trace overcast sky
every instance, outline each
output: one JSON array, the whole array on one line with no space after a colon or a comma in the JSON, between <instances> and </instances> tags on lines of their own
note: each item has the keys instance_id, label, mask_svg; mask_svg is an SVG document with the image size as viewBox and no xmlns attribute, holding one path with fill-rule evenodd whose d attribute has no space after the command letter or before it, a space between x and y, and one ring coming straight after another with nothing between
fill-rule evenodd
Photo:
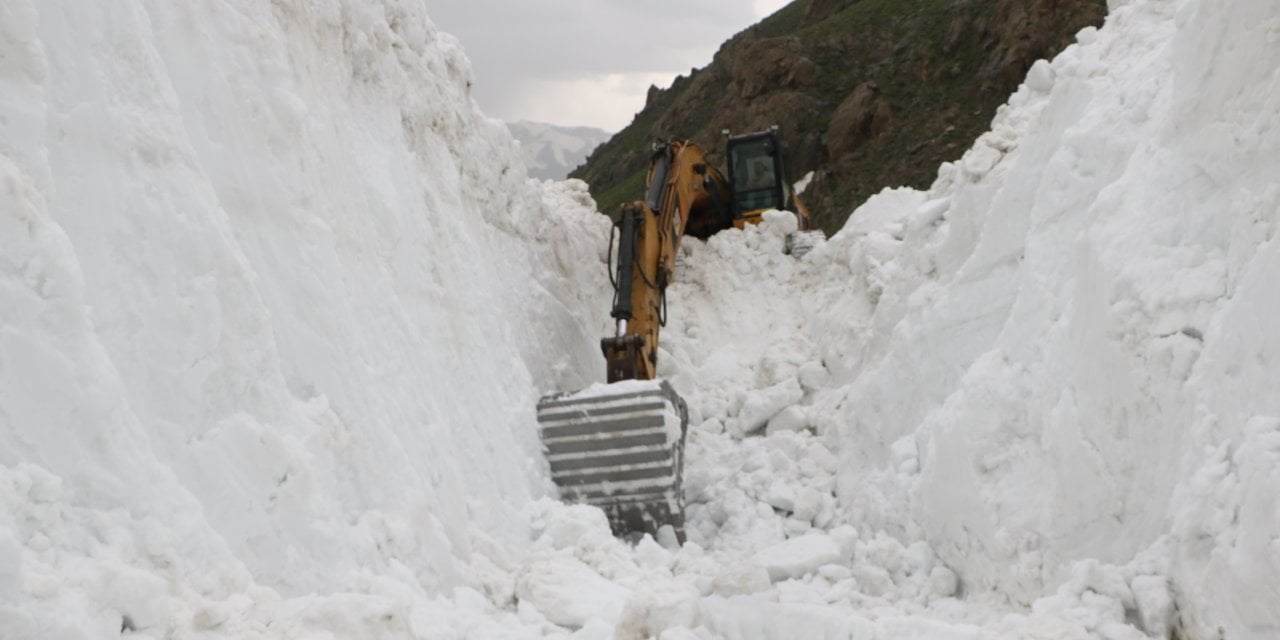
<instances>
[{"instance_id":1,"label":"overcast sky","mask_svg":"<svg viewBox=\"0 0 1280 640\"><path fill-rule=\"evenodd\" d=\"M706 65L724 40L787 4L788 0L648 0L424 0L429 15L439 28L460 39L474 70L473 94L487 115L511 121L527 120L573 126L586 125L617 132L643 107L649 85L667 87L675 76Z\"/></svg>"}]
</instances>

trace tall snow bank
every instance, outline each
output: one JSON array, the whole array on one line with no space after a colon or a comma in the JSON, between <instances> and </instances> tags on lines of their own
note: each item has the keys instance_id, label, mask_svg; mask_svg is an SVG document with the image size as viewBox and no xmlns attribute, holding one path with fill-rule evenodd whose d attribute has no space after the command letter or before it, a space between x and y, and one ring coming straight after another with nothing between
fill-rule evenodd
<instances>
[{"instance_id":1,"label":"tall snow bank","mask_svg":"<svg viewBox=\"0 0 1280 640\"><path fill-rule=\"evenodd\" d=\"M671 294L671 317L660 365L688 400L698 431L742 435L804 428L816 431L839 453L838 514L813 520L927 542L959 576L960 593L972 600L989 595L1040 612L1085 610L1101 599L1125 610L1118 615L1159 638L1178 626L1186 638L1268 638L1280 633L1280 493L1280 334L1274 328L1279 290L1280 158L1280 5L1266 1L1155 0L1114 3L1104 28L1080 31L1078 42L1051 62L1039 61L984 135L958 162L944 165L930 191L887 190L853 213L845 229L797 264L779 254L781 220L687 245L686 267ZM796 504L777 490L761 499L784 514ZM694 523L724 519L700 519L700 497L692 497Z\"/></svg>"},{"instance_id":2,"label":"tall snow bank","mask_svg":"<svg viewBox=\"0 0 1280 640\"><path fill-rule=\"evenodd\" d=\"M1117 565L1126 606L1153 617L1151 633L1173 624L1170 598L1188 637L1271 637L1280 631L1280 497L1280 335L1277 331L1280 200L1280 5L1265 1L1127 2L1052 62L1039 62L984 136L957 163L945 165L930 192L886 191L853 214L848 227L812 256L810 328L835 387L813 399L819 430L838 440L843 466L839 494L855 520L929 540L971 594L995 589L1018 602L1031 602L1043 588L1059 584L1085 558Z\"/></svg>"},{"instance_id":3,"label":"tall snow bank","mask_svg":"<svg viewBox=\"0 0 1280 640\"><path fill-rule=\"evenodd\" d=\"M393 603L466 584L475 536L488 548L525 540L512 515L547 488L537 450L533 406L539 391L583 385L599 363L593 345L601 328L582 324L609 299L602 287L604 227L580 184L539 187L527 180L515 146L502 124L482 117L468 96L470 69L455 40L435 30L417 2L15 1L0 6L0 603L0 637L103 637L127 627L165 636L177 629L214 629L243 638L263 632L263 620L332 632L331 608L369 617L367 629L404 627ZM337 592L368 595L373 605L325 596Z\"/></svg>"}]
</instances>

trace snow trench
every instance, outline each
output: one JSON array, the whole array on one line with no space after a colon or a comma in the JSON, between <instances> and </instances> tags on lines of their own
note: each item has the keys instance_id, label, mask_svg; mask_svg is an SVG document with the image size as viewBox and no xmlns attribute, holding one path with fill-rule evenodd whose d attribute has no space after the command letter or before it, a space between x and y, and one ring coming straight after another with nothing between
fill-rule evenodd
<instances>
[{"instance_id":1,"label":"snow trench","mask_svg":"<svg viewBox=\"0 0 1280 640\"><path fill-rule=\"evenodd\" d=\"M859 208L842 231L798 261L780 251L791 220L772 213L761 226L685 242L658 369L688 401L692 420L686 471L690 542L680 549L614 540L599 510L555 502L536 436L533 406L540 393L584 387L602 377L597 339L608 332L607 225L580 183L530 182L505 126L482 115L467 94L473 79L459 43L435 29L419 3L399 0L12 2L0 9L0 637L7 638L772 638L1271 638L1280 634L1280 334L1273 329L1280 258L1280 7L1266 0L1113 0L1105 27L1085 30L1056 60L1038 62L983 136L926 191L888 189Z\"/></svg>"}]
</instances>

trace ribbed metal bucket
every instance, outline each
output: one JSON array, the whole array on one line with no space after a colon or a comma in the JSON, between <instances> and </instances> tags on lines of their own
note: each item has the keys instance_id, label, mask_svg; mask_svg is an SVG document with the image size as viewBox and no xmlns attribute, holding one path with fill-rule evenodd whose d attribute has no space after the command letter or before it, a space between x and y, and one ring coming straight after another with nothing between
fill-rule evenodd
<instances>
[{"instance_id":1,"label":"ribbed metal bucket","mask_svg":"<svg viewBox=\"0 0 1280 640\"><path fill-rule=\"evenodd\" d=\"M687 428L687 407L666 381L629 381L590 388L576 393L547 396L539 401L537 409L540 432L552 473L563 500L596 505L607 513L615 535L632 536L647 533L657 536L660 527L671 524L680 543L684 540L683 496L681 486L684 441Z\"/></svg>"}]
</instances>

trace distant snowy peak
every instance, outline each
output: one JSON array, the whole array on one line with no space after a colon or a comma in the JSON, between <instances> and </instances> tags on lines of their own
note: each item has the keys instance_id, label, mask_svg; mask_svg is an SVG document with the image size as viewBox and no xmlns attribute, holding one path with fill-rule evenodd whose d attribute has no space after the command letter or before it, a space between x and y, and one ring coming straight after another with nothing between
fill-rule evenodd
<instances>
[{"instance_id":1,"label":"distant snowy peak","mask_svg":"<svg viewBox=\"0 0 1280 640\"><path fill-rule=\"evenodd\" d=\"M589 127L568 127L543 123L521 121L506 124L513 135L520 143L531 178L562 180L575 168L582 163L596 147L609 139L613 134L600 129Z\"/></svg>"}]
</instances>

